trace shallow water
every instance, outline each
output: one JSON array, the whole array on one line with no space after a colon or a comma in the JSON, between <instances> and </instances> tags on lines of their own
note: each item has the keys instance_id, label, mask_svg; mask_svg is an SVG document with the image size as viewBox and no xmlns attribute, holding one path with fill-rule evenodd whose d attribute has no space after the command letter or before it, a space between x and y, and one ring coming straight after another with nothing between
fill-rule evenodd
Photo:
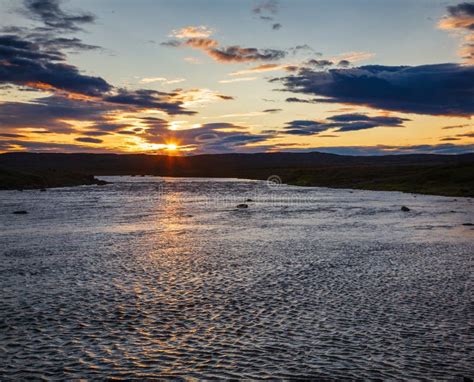
<instances>
[{"instance_id":1,"label":"shallow water","mask_svg":"<svg viewBox=\"0 0 474 382\"><path fill-rule=\"evenodd\" d=\"M111 177L115 184L35 191L0 191L0 379L44 378L48 379L113 377L127 379L175 378L330 378L450 380L474 374L473 284L474 228L462 223L474 223L474 200L383 192L338 190L281 186L270 188L262 181L142 177ZM234 208L251 197L248 210ZM12 215L14 210L28 210L28 215ZM410 212L399 211L402 204L411 208Z\"/></svg>"}]
</instances>

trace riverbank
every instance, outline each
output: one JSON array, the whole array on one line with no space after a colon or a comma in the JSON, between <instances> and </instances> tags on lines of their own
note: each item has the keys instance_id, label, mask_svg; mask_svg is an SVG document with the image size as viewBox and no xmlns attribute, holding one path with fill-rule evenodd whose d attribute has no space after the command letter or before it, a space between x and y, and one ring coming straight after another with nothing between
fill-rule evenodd
<instances>
[{"instance_id":1,"label":"riverbank","mask_svg":"<svg viewBox=\"0 0 474 382\"><path fill-rule=\"evenodd\" d=\"M45 189L59 187L68 187L84 185L100 185L108 183L98 179L91 175L50 170L51 171L28 172L24 172L8 169L0 169L0 190Z\"/></svg>"},{"instance_id":2,"label":"riverbank","mask_svg":"<svg viewBox=\"0 0 474 382\"><path fill-rule=\"evenodd\" d=\"M148 175L178 177L224 178L256 179L263 180L270 178L292 185L371 190L378 191L399 191L411 193L461 197L474 197L474 154L452 155L423 155L345 156L313 152L311 153L275 153L198 155L185 157L137 154L89 154L33 153L12 153L0 154L0 168L10 169L5 173L0 173L0 188L39 188L97 184L98 180L89 174L97 176L128 175Z\"/></svg>"},{"instance_id":3,"label":"riverbank","mask_svg":"<svg viewBox=\"0 0 474 382\"><path fill-rule=\"evenodd\" d=\"M474 164L465 165L433 166L369 166L349 167L305 169L301 170L296 169L291 171L283 172L282 179L284 183L292 185L355 189L379 191L398 191L419 194L462 197L474 197Z\"/></svg>"}]
</instances>

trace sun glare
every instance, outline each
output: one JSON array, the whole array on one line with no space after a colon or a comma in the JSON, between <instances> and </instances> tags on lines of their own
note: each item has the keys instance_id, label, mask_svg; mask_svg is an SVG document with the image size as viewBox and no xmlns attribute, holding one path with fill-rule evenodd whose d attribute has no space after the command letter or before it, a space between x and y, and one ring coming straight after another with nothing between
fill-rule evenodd
<instances>
[{"instance_id":1,"label":"sun glare","mask_svg":"<svg viewBox=\"0 0 474 382\"><path fill-rule=\"evenodd\" d=\"M166 147L167 150L172 151L177 150L177 146L176 144L170 143L171 144L167 144Z\"/></svg>"}]
</instances>

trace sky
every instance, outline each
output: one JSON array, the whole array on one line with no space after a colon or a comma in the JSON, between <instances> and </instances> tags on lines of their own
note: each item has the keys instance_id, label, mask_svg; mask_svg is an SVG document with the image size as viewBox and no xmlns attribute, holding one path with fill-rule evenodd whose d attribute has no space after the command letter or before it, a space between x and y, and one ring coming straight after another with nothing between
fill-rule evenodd
<instances>
[{"instance_id":1,"label":"sky","mask_svg":"<svg viewBox=\"0 0 474 382\"><path fill-rule=\"evenodd\" d=\"M134 0L0 0L0 151L154 153L177 155L238 152L298 152L317 151L353 155L416 153L454 154L474 151L474 2L426 0Z\"/></svg>"}]
</instances>

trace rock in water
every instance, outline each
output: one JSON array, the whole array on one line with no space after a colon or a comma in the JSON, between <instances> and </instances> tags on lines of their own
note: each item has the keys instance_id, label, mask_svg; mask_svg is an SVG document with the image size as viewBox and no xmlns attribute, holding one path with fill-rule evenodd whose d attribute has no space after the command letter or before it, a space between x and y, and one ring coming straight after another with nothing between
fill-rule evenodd
<instances>
[{"instance_id":1,"label":"rock in water","mask_svg":"<svg viewBox=\"0 0 474 382\"><path fill-rule=\"evenodd\" d=\"M474 226L474 223L464 223L461 225L466 226Z\"/></svg>"},{"instance_id":2,"label":"rock in water","mask_svg":"<svg viewBox=\"0 0 474 382\"><path fill-rule=\"evenodd\" d=\"M14 211L13 214L21 215L28 214L28 212L24 210L20 210L18 211Z\"/></svg>"},{"instance_id":3,"label":"rock in water","mask_svg":"<svg viewBox=\"0 0 474 382\"><path fill-rule=\"evenodd\" d=\"M401 209L401 211L407 212L411 210L407 207L405 206L402 206Z\"/></svg>"},{"instance_id":4,"label":"rock in water","mask_svg":"<svg viewBox=\"0 0 474 382\"><path fill-rule=\"evenodd\" d=\"M249 198L245 200L247 201L245 202L253 202L253 200Z\"/></svg>"},{"instance_id":5,"label":"rock in water","mask_svg":"<svg viewBox=\"0 0 474 382\"><path fill-rule=\"evenodd\" d=\"M248 208L248 205L243 203L242 204L238 204L236 207L240 209Z\"/></svg>"}]
</instances>

